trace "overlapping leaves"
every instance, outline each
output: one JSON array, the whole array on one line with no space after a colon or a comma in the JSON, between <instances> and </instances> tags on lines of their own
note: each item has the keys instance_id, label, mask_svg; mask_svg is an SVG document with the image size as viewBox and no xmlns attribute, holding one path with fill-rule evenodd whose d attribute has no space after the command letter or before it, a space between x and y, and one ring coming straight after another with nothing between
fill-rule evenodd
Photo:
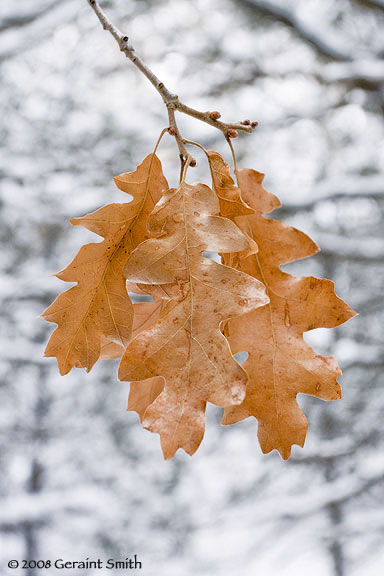
<instances>
[{"instance_id":1,"label":"overlapping leaves","mask_svg":"<svg viewBox=\"0 0 384 576\"><path fill-rule=\"evenodd\" d=\"M138 413L144 427L159 434L164 455L170 459L179 447L192 454L198 447L204 435L206 403L211 402L225 409L223 423L228 425L253 415L259 422L259 439L264 453L276 448L284 458L289 457L292 444L304 445L307 422L296 401L297 393L308 393L328 401L341 396L337 379L341 372L334 358L317 355L303 339L303 332L318 327L335 327L353 316L354 312L335 295L332 282L315 278L296 278L280 270L280 265L314 254L319 249L304 233L262 216L280 206L277 198L263 189L261 174L252 170L239 170L237 186L232 179L228 166L217 152L207 151L213 189L199 183L190 185L183 180L177 189L169 189L156 155L148 155L136 171L115 177L118 188L134 197L130 203L109 205L84 217L72 220L73 224L83 226L105 238L102 242L84 246L72 262L57 277L78 284L58 297L43 315L47 319L58 324L47 346L46 356L57 356L60 372L65 375L73 366L90 369L98 359L120 357L119 379L131 381L128 409ZM132 304L127 290L149 294L153 301ZM248 351L248 361L241 367L232 356L241 351ZM220 253L222 264L207 256L207 252Z\"/></svg>"},{"instance_id":2,"label":"overlapping leaves","mask_svg":"<svg viewBox=\"0 0 384 576\"><path fill-rule=\"evenodd\" d=\"M262 283L239 271L222 265L202 255L202 251L239 252L247 248L248 240L231 221L215 214L219 211L218 200L211 189L202 184L189 185L184 182L176 190L171 190L160 200L149 218L148 225L153 234L162 236L147 240L134 251L125 268L126 277L136 283L167 286L173 295L164 307L156 324L136 337L127 348L120 365L119 376L121 380L141 380L161 375L165 380L165 388L144 413L143 426L159 433L165 457L171 457L180 446L192 454L201 442L204 433L205 409L207 400L223 407L240 403L244 399L247 375L234 359L227 342L220 330L221 323L240 314L250 311L268 302Z\"/></svg>"}]
</instances>

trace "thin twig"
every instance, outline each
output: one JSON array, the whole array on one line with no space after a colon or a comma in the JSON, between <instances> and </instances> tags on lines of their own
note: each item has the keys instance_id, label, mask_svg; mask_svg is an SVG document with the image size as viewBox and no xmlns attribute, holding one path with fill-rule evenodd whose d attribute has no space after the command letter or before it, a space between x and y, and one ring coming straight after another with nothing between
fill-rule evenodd
<instances>
[{"instance_id":1,"label":"thin twig","mask_svg":"<svg viewBox=\"0 0 384 576\"><path fill-rule=\"evenodd\" d=\"M177 95L170 92L165 86L136 53L134 48L129 42L129 38L120 31L109 19L105 13L101 8L97 0L87 0L97 16L104 29L109 31L119 45L120 49L147 78L152 84L161 96L167 108L169 121L169 133L175 137L179 150L182 166L186 163L191 166L195 166L196 162L186 149L175 119L175 111L178 111L204 122L220 130L228 138L236 138L240 130L251 134L256 127L258 122L251 122L247 120L237 123L225 123L219 120L221 115L218 111L210 112L211 111L204 112L191 108L180 101Z\"/></svg>"},{"instance_id":2,"label":"thin twig","mask_svg":"<svg viewBox=\"0 0 384 576\"><path fill-rule=\"evenodd\" d=\"M178 146L182 166L180 171L183 171L184 163L186 160L190 159L189 163L193 166L197 165L195 160L194 160L186 149L183 140L181 136L176 122L175 113L175 109L171 107L167 106L169 122L169 127L168 131L170 135L174 136Z\"/></svg>"}]
</instances>

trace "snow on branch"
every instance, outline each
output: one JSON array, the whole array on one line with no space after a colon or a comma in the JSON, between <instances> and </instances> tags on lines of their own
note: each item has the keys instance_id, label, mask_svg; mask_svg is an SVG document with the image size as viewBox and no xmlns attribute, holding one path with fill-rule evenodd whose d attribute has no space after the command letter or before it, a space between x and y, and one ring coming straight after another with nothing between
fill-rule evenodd
<instances>
[{"instance_id":1,"label":"snow on branch","mask_svg":"<svg viewBox=\"0 0 384 576\"><path fill-rule=\"evenodd\" d=\"M379 59L375 60L370 59L368 60L357 60L353 62L333 63L328 64L323 75L326 82L349 82L357 84L363 82L377 88L381 88L384 82L384 68L383 61Z\"/></svg>"},{"instance_id":2,"label":"snow on branch","mask_svg":"<svg viewBox=\"0 0 384 576\"><path fill-rule=\"evenodd\" d=\"M298 16L284 7L269 1L263 0L239 0L248 7L270 16L279 21L294 29L300 37L313 46L320 54L333 60L342 61L352 61L351 55L342 51L336 46L330 43L329 38L325 38L320 35L318 31L314 29L307 24Z\"/></svg>"},{"instance_id":3,"label":"snow on branch","mask_svg":"<svg viewBox=\"0 0 384 576\"><path fill-rule=\"evenodd\" d=\"M342 235L327 233L317 232L313 234L315 240L321 247L321 254L328 255L338 258L346 258L357 261L365 261L384 262L384 241L380 238L366 238L356 237L352 238Z\"/></svg>"},{"instance_id":4,"label":"snow on branch","mask_svg":"<svg viewBox=\"0 0 384 576\"><path fill-rule=\"evenodd\" d=\"M384 10L384 0L354 0L355 3L372 8L377 9Z\"/></svg>"},{"instance_id":5,"label":"snow on branch","mask_svg":"<svg viewBox=\"0 0 384 576\"><path fill-rule=\"evenodd\" d=\"M369 198L375 200L384 200L384 191L383 178L372 176L370 177L346 179L342 182L328 182L323 185L319 185L311 191L305 197L301 197L296 200L292 195L288 197L284 206L283 212L293 212L312 209L318 204L326 201L349 200L354 200L358 198Z\"/></svg>"},{"instance_id":6,"label":"snow on branch","mask_svg":"<svg viewBox=\"0 0 384 576\"><path fill-rule=\"evenodd\" d=\"M33 11L25 13L20 13L20 9L18 7L17 11L10 15L0 19L0 33L11 28L20 28L29 24L49 11L55 6L55 2L53 2L46 6L40 7Z\"/></svg>"}]
</instances>

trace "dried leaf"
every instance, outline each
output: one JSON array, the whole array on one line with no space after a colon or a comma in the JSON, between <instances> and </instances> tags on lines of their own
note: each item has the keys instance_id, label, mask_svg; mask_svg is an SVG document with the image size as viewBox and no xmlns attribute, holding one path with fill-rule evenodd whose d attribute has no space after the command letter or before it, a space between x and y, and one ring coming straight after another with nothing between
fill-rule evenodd
<instances>
[{"instance_id":1,"label":"dried leaf","mask_svg":"<svg viewBox=\"0 0 384 576\"><path fill-rule=\"evenodd\" d=\"M158 320L163 304L163 300L156 300L153 302L140 302L134 304L134 318L132 336L134 338L141 332L149 328Z\"/></svg>"},{"instance_id":2,"label":"dried leaf","mask_svg":"<svg viewBox=\"0 0 384 576\"><path fill-rule=\"evenodd\" d=\"M164 387L164 379L160 376L142 381L138 381L130 383L130 388L127 411L136 411L142 421L146 409L156 398L160 394ZM134 311L135 309L133 328L133 337L134 337L157 322L164 303L162 299L158 299L153 302L143 302L134 304ZM131 290L141 294L145 293L132 283L127 284L133 289Z\"/></svg>"},{"instance_id":3,"label":"dried leaf","mask_svg":"<svg viewBox=\"0 0 384 576\"><path fill-rule=\"evenodd\" d=\"M115 177L115 182L120 189L132 195L133 199L130 203L120 204L111 204L83 217L71 219L71 223L76 226L81 225L104 238L103 242L90 244L82 247L72 262L63 270L57 274L58 278L68 282L77 282L77 285L59 296L42 315L46 320L58 324L49 341L45 352L46 356L57 358L60 374L67 374L73 366L86 368L88 372L99 358L103 345L103 357L115 357L119 348L125 348L131 337L133 313L132 304L128 296L125 279L122 270L130 254L135 247L148 237L146 222L148 215L164 190L168 188L167 183L162 173L161 164L158 158L151 154L145 158L135 171Z\"/></svg>"},{"instance_id":4,"label":"dried leaf","mask_svg":"<svg viewBox=\"0 0 384 576\"><path fill-rule=\"evenodd\" d=\"M289 458L293 443L303 446L307 429L307 421L296 401L296 394L304 393L326 400L333 400L341 397L341 389L336 379L341 373L337 363L332 357L316 355L312 349L303 339L303 332L320 327L336 327L355 315L354 311L335 295L333 281L311 277L297 278L281 271L279 266L315 254L318 250L316 244L305 234L276 220L263 218L262 213L268 213L280 206L279 200L262 187L263 175L253 170L242 169L238 173L238 181L245 201L255 210L255 214L236 218L236 222L241 230L250 235L257 243L260 252L241 260L236 259L235 264L238 269L260 280L265 284L270 300L268 305L253 311L243 317L230 320L225 330L233 353L248 351L249 357L243 366L249 375L246 397L241 405L226 408L222 424L232 424L253 415L259 422L258 436L264 454L276 448L284 459Z\"/></svg>"},{"instance_id":5,"label":"dried leaf","mask_svg":"<svg viewBox=\"0 0 384 576\"><path fill-rule=\"evenodd\" d=\"M229 166L218 153L212 150L208 150L207 155L210 167L212 179L212 186L219 199L220 207L220 214L233 220L236 216L249 215L255 212L244 200L240 188L236 186L230 174L230 170ZM247 237L249 245L246 250L241 253L236 253L235 258L241 258L257 252L258 248L256 242L245 232L244 232Z\"/></svg>"},{"instance_id":6,"label":"dried leaf","mask_svg":"<svg viewBox=\"0 0 384 576\"><path fill-rule=\"evenodd\" d=\"M143 422L144 417L146 410L162 392L164 388L165 382L162 377L158 376L141 381L131 382L127 410L130 411L136 411L140 417L140 421Z\"/></svg>"},{"instance_id":7,"label":"dried leaf","mask_svg":"<svg viewBox=\"0 0 384 576\"><path fill-rule=\"evenodd\" d=\"M211 172L213 188L218 196L220 205L220 214L231 219L236 216L252 214L254 211L243 199L240 188L236 186L230 174L230 169L228 165L216 151L208 150L207 155Z\"/></svg>"},{"instance_id":8,"label":"dried leaf","mask_svg":"<svg viewBox=\"0 0 384 576\"><path fill-rule=\"evenodd\" d=\"M102 337L101 343L101 347L99 360L107 360L111 359L120 358L125 350L124 346L121 345L115 342L111 342L106 339L104 340Z\"/></svg>"},{"instance_id":9,"label":"dried leaf","mask_svg":"<svg viewBox=\"0 0 384 576\"><path fill-rule=\"evenodd\" d=\"M163 300L157 300L153 302L139 302L133 304L134 318L133 316L132 338L133 338L139 333L150 326L157 321L163 304ZM110 342L106 340L101 347L100 359L107 359L120 358L123 354L125 350L125 346L115 342Z\"/></svg>"},{"instance_id":10,"label":"dried leaf","mask_svg":"<svg viewBox=\"0 0 384 576\"><path fill-rule=\"evenodd\" d=\"M221 407L240 403L244 397L247 375L232 357L228 343L220 329L221 323L230 318L250 311L268 301L261 282L203 256L202 251L236 252L248 248L247 239L230 220L217 216L219 209L218 201L211 189L202 184L189 185L183 182L178 189L168 191L157 204L148 221L149 230L158 237L147 240L133 252L125 268L128 281L141 284L173 286L172 298L164 305L157 323L137 336L129 345L120 363L119 376L120 380L142 380L162 376L166 382L164 389L144 412L143 426L160 434L164 457L171 458L179 447L191 454L197 449L203 437L205 424L205 407L208 400ZM143 394L143 407L160 389L154 380L154 388L146 388Z\"/></svg>"}]
</instances>

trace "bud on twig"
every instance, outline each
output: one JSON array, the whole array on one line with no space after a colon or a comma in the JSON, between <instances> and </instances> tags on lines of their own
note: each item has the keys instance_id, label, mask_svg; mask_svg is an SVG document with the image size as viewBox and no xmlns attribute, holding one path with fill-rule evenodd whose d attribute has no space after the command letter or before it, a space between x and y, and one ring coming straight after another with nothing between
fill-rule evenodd
<instances>
[{"instance_id":1,"label":"bud on twig","mask_svg":"<svg viewBox=\"0 0 384 576\"><path fill-rule=\"evenodd\" d=\"M227 132L227 136L230 138L235 138L239 135L238 134L237 130L230 128Z\"/></svg>"},{"instance_id":2,"label":"bud on twig","mask_svg":"<svg viewBox=\"0 0 384 576\"><path fill-rule=\"evenodd\" d=\"M186 105L178 99L177 95L171 93L165 85L155 76L151 70L135 53L134 47L129 42L129 37L121 34L109 19L99 5L99 0L88 0L100 22L104 29L110 32L118 43L121 50L141 72L145 75L160 94L168 110L169 120L169 126L168 130L169 134L175 137L179 148L179 151L183 158L188 157L182 143L182 139L175 120L174 115L175 111L181 112L208 124L220 130L227 139L236 138L239 130L249 133L259 124L246 119L241 122L227 124L219 120L221 116L220 112L216 110L212 111L200 111L192 108Z\"/></svg>"},{"instance_id":3,"label":"bud on twig","mask_svg":"<svg viewBox=\"0 0 384 576\"><path fill-rule=\"evenodd\" d=\"M192 158L189 165L191 166L189 167L195 167L197 164L196 160L193 158Z\"/></svg>"}]
</instances>

